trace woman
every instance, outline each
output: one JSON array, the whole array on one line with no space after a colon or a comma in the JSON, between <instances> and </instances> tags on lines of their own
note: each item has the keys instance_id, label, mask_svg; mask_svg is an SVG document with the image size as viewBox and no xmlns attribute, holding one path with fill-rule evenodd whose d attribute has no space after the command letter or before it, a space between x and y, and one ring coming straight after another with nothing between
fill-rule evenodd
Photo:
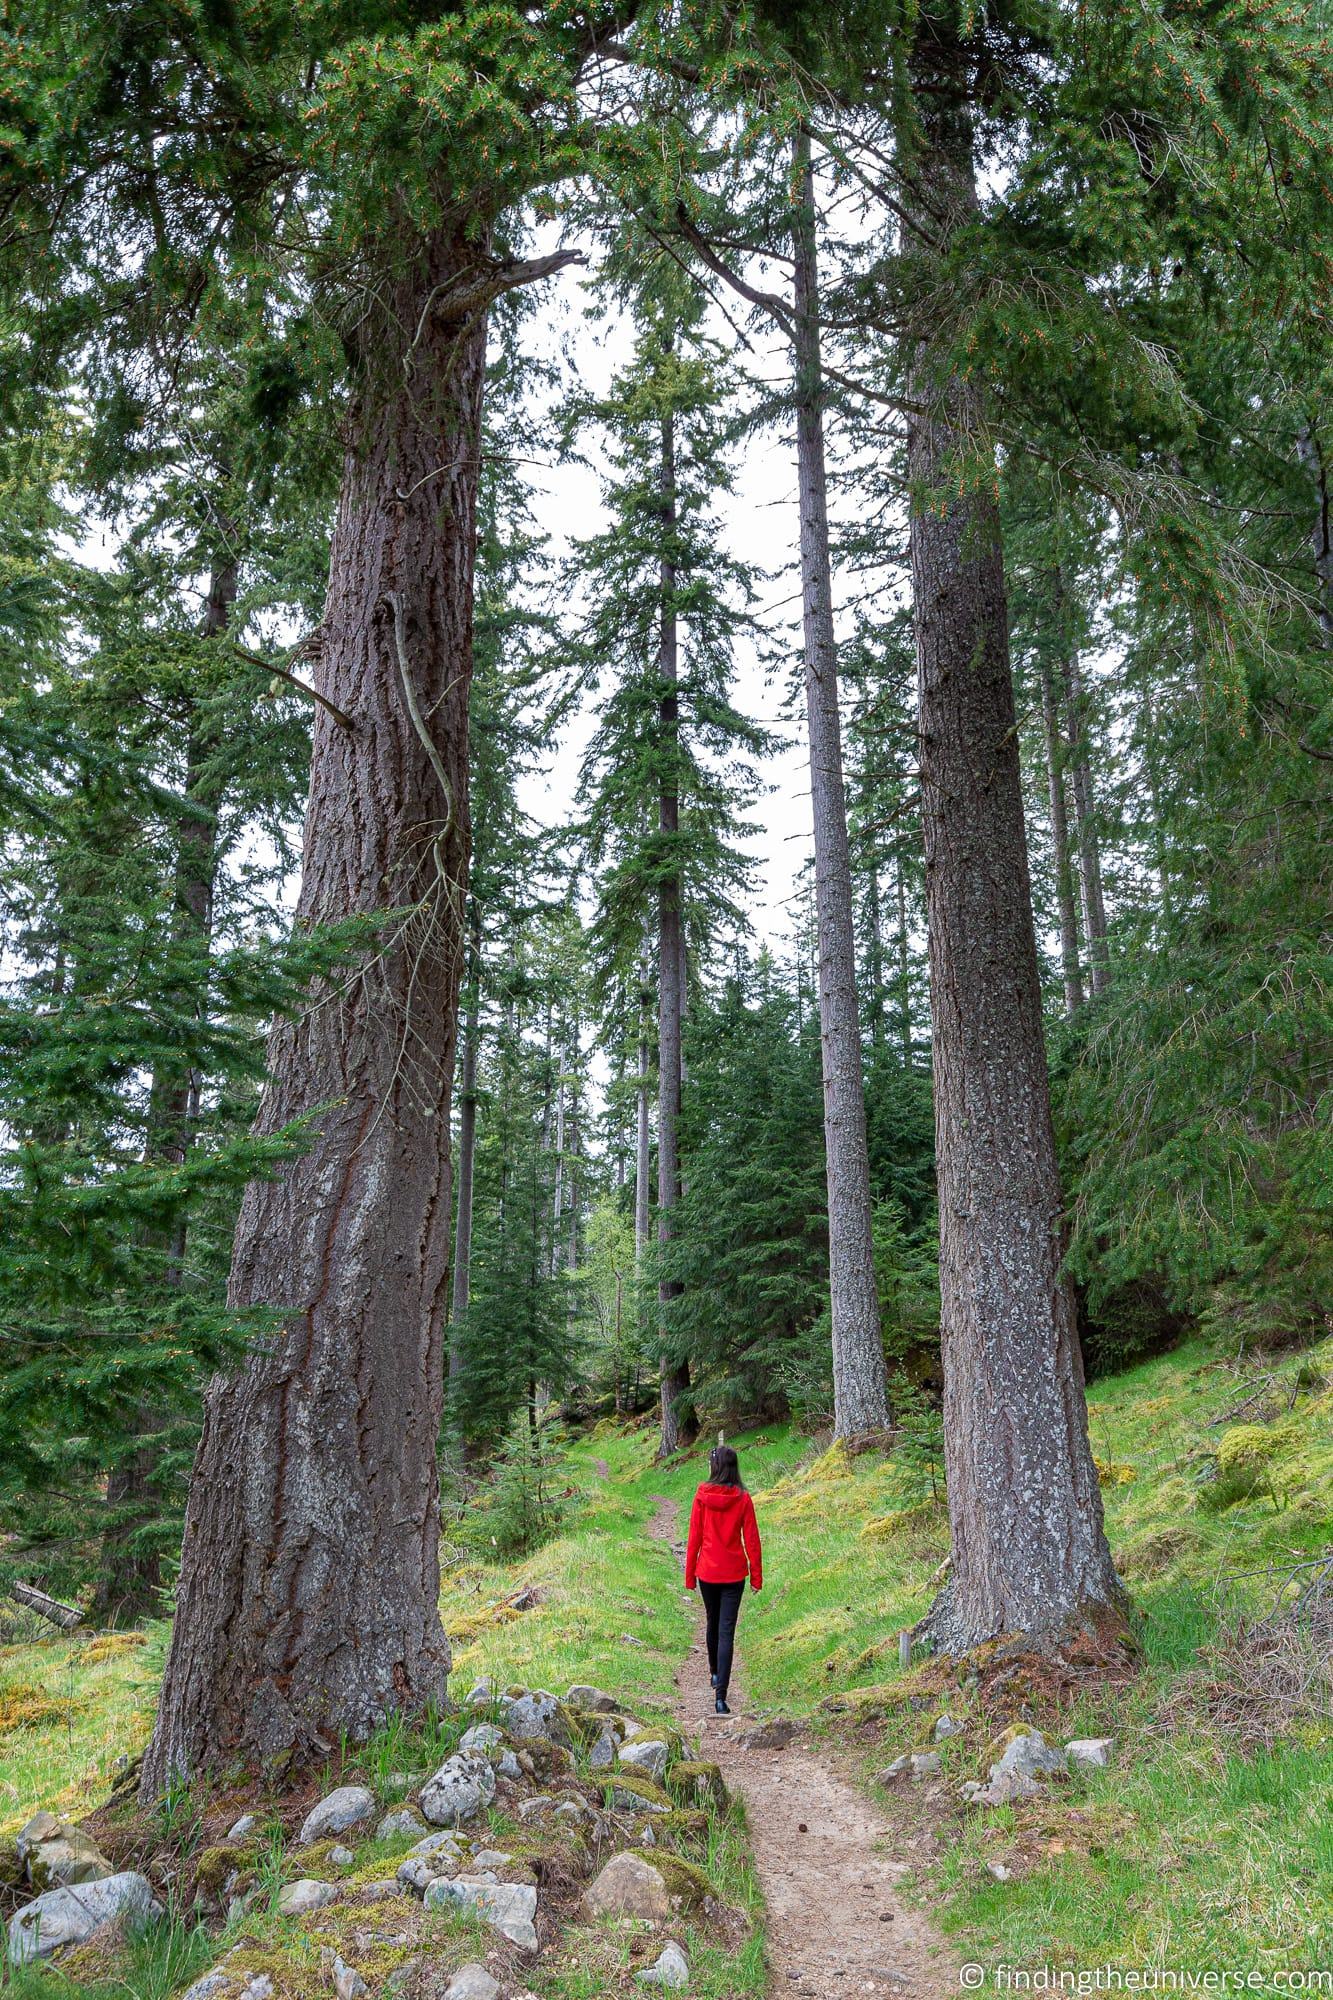
<instances>
[{"instance_id":1,"label":"woman","mask_svg":"<svg viewBox=\"0 0 1333 2000\"><path fill-rule=\"evenodd\" d=\"M736 1627L747 1573L756 1591L762 1589L762 1552L753 1503L741 1480L736 1450L721 1444L710 1452L710 1479L698 1487L692 1507L686 1553L685 1580L688 1590L699 1586L706 1609L707 1649L717 1715L731 1714L727 1701Z\"/></svg>"}]
</instances>

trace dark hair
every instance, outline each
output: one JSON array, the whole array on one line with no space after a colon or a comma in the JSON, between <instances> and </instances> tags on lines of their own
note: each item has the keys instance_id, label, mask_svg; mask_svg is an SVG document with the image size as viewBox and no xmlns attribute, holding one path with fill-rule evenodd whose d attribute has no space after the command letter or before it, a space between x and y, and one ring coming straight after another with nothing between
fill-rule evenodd
<instances>
[{"instance_id":1,"label":"dark hair","mask_svg":"<svg viewBox=\"0 0 1333 2000\"><path fill-rule=\"evenodd\" d=\"M716 1484L735 1487L745 1490L740 1474L736 1451L731 1446L720 1444L711 1449L709 1461L709 1472L711 1481Z\"/></svg>"}]
</instances>

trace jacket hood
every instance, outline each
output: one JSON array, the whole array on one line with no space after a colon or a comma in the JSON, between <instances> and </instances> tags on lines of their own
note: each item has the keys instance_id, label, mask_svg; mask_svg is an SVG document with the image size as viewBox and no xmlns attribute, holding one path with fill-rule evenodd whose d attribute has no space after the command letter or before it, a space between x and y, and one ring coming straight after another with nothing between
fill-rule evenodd
<instances>
[{"instance_id":1,"label":"jacket hood","mask_svg":"<svg viewBox=\"0 0 1333 2000\"><path fill-rule=\"evenodd\" d=\"M746 1490L740 1486L722 1485L706 1482L699 1486L697 1496L703 1506L715 1509L725 1509L746 1497Z\"/></svg>"}]
</instances>

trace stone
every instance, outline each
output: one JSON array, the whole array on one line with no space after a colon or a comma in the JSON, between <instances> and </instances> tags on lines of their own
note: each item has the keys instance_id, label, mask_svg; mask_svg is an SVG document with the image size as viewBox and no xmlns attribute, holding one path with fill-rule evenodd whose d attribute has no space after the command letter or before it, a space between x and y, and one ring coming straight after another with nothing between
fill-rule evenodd
<instances>
[{"instance_id":1,"label":"stone","mask_svg":"<svg viewBox=\"0 0 1333 2000\"><path fill-rule=\"evenodd\" d=\"M364 1978L357 1969L347 1964L336 1952L333 1956L332 1970L334 1990L338 2000L362 2000L368 1989Z\"/></svg>"},{"instance_id":2,"label":"stone","mask_svg":"<svg viewBox=\"0 0 1333 2000\"><path fill-rule=\"evenodd\" d=\"M437 1826L458 1825L474 1817L494 1800L496 1780L495 1772L488 1759L475 1753L460 1752L446 1760L423 1787L421 1794L421 1808L426 1820Z\"/></svg>"},{"instance_id":3,"label":"stone","mask_svg":"<svg viewBox=\"0 0 1333 2000\"><path fill-rule=\"evenodd\" d=\"M410 1851L412 1856L433 1854L446 1851L460 1858L467 1839L449 1830L441 1830L426 1835L416 1843Z\"/></svg>"},{"instance_id":4,"label":"stone","mask_svg":"<svg viewBox=\"0 0 1333 2000\"><path fill-rule=\"evenodd\" d=\"M278 1895L277 1910L281 1915L298 1915L311 1913L328 1906L336 1900L338 1893L336 1885L308 1878L302 1878L285 1886Z\"/></svg>"},{"instance_id":5,"label":"stone","mask_svg":"<svg viewBox=\"0 0 1333 2000\"><path fill-rule=\"evenodd\" d=\"M474 1854L471 1861L469 1871L484 1871L493 1872L497 1869L512 1864L513 1856L505 1851L492 1849L484 1849Z\"/></svg>"},{"instance_id":6,"label":"stone","mask_svg":"<svg viewBox=\"0 0 1333 2000\"><path fill-rule=\"evenodd\" d=\"M608 1803L611 1807L630 1814L665 1814L670 1808L666 1805L644 1797L641 1793L613 1784L607 1795Z\"/></svg>"},{"instance_id":7,"label":"stone","mask_svg":"<svg viewBox=\"0 0 1333 2000\"><path fill-rule=\"evenodd\" d=\"M125 1871L94 1881L49 1890L18 1910L9 1923L8 1956L14 1964L47 1957L64 1946L81 1944L101 1925L118 1918L147 1921L162 1913L146 1877L134 1871Z\"/></svg>"},{"instance_id":8,"label":"stone","mask_svg":"<svg viewBox=\"0 0 1333 2000\"><path fill-rule=\"evenodd\" d=\"M506 1732L515 1739L542 1739L568 1748L571 1741L570 1733L555 1696L538 1690L524 1694L512 1702L506 1714Z\"/></svg>"},{"instance_id":9,"label":"stone","mask_svg":"<svg viewBox=\"0 0 1333 2000\"><path fill-rule=\"evenodd\" d=\"M433 1882L426 1891L425 1901L427 1908L460 1908L476 1914L521 1948L535 1951L539 1945L534 1923L538 1900L537 1888L524 1884L506 1884L487 1882L467 1875Z\"/></svg>"},{"instance_id":10,"label":"stone","mask_svg":"<svg viewBox=\"0 0 1333 2000\"><path fill-rule=\"evenodd\" d=\"M604 1729L590 1749L588 1759L590 1768L599 1769L608 1767L615 1761L617 1753L617 1743L614 1734L608 1729Z\"/></svg>"},{"instance_id":11,"label":"stone","mask_svg":"<svg viewBox=\"0 0 1333 2000\"><path fill-rule=\"evenodd\" d=\"M479 1963L471 1962L458 1968L445 1991L444 2000L500 2000L502 1988L493 1976Z\"/></svg>"},{"instance_id":12,"label":"stone","mask_svg":"<svg viewBox=\"0 0 1333 2000\"><path fill-rule=\"evenodd\" d=\"M494 1699L494 1691L490 1680L483 1677L474 1684L465 1699L465 1706L476 1707L488 1704Z\"/></svg>"},{"instance_id":13,"label":"stone","mask_svg":"<svg viewBox=\"0 0 1333 2000\"><path fill-rule=\"evenodd\" d=\"M1042 1787L1034 1778L1018 1770L1003 1771L995 1766L989 1783L972 1794L971 1803L979 1805L998 1805L1016 1803L1040 1796Z\"/></svg>"},{"instance_id":14,"label":"stone","mask_svg":"<svg viewBox=\"0 0 1333 2000\"><path fill-rule=\"evenodd\" d=\"M964 1733L966 1725L946 1712L937 1718L934 1728L934 1740L938 1743Z\"/></svg>"},{"instance_id":15,"label":"stone","mask_svg":"<svg viewBox=\"0 0 1333 2000\"><path fill-rule=\"evenodd\" d=\"M605 1691L586 1684L575 1684L569 1688L565 1699L569 1705L578 1709L607 1714L614 1713L618 1706L615 1697Z\"/></svg>"},{"instance_id":16,"label":"stone","mask_svg":"<svg viewBox=\"0 0 1333 2000\"><path fill-rule=\"evenodd\" d=\"M754 1750L779 1750L789 1747L799 1733L799 1724L788 1718L776 1718L763 1724L742 1739L744 1748Z\"/></svg>"},{"instance_id":17,"label":"stone","mask_svg":"<svg viewBox=\"0 0 1333 2000\"><path fill-rule=\"evenodd\" d=\"M395 1876L391 1878L382 1878L355 1885L350 1892L358 1901L373 1902L406 1898L406 1886Z\"/></svg>"},{"instance_id":18,"label":"stone","mask_svg":"<svg viewBox=\"0 0 1333 2000\"><path fill-rule=\"evenodd\" d=\"M687 1958L681 1947L673 1941L668 1941L655 1963L637 1974L639 1983L654 1985L676 1990L683 1990L689 1983L689 1967Z\"/></svg>"},{"instance_id":19,"label":"stone","mask_svg":"<svg viewBox=\"0 0 1333 2000\"><path fill-rule=\"evenodd\" d=\"M259 1972L250 1975L243 1984L242 1993L246 2000L271 2000L274 1991L272 1979L267 1973Z\"/></svg>"},{"instance_id":20,"label":"stone","mask_svg":"<svg viewBox=\"0 0 1333 2000\"><path fill-rule=\"evenodd\" d=\"M1012 1871L1006 1864L994 1861L987 1861L986 1866L989 1873L999 1882L1007 1882L1012 1879Z\"/></svg>"},{"instance_id":21,"label":"stone","mask_svg":"<svg viewBox=\"0 0 1333 2000\"><path fill-rule=\"evenodd\" d=\"M180 2000L214 2000L232 1984L233 1975L229 1975L225 1970L219 1967L211 1970L200 1977L180 1996Z\"/></svg>"},{"instance_id":22,"label":"stone","mask_svg":"<svg viewBox=\"0 0 1333 2000\"><path fill-rule=\"evenodd\" d=\"M16 1837L16 1843L19 1860L25 1864L29 1854L38 1844L59 1838L65 1830L64 1824L56 1815L46 1811L39 1811L19 1831Z\"/></svg>"},{"instance_id":23,"label":"stone","mask_svg":"<svg viewBox=\"0 0 1333 2000\"><path fill-rule=\"evenodd\" d=\"M557 1801L548 1794L539 1794L520 1802L518 1809L518 1814L521 1821L538 1818L553 1811Z\"/></svg>"},{"instance_id":24,"label":"stone","mask_svg":"<svg viewBox=\"0 0 1333 2000\"><path fill-rule=\"evenodd\" d=\"M378 1823L375 1830L375 1839L380 1840L410 1836L416 1837L427 1836L427 1826L412 1808L400 1808L385 1814Z\"/></svg>"},{"instance_id":25,"label":"stone","mask_svg":"<svg viewBox=\"0 0 1333 2000\"><path fill-rule=\"evenodd\" d=\"M669 1757L669 1747L665 1741L643 1738L627 1744L620 1751L619 1763L634 1770L643 1771L659 1782L665 1773Z\"/></svg>"},{"instance_id":26,"label":"stone","mask_svg":"<svg viewBox=\"0 0 1333 2000\"><path fill-rule=\"evenodd\" d=\"M1001 1773L1012 1773L1033 1779L1067 1775L1066 1753L1058 1747L1048 1745L1039 1731L1032 1731L1015 1737L1008 1743L998 1763L991 1768L992 1781Z\"/></svg>"},{"instance_id":27,"label":"stone","mask_svg":"<svg viewBox=\"0 0 1333 2000\"><path fill-rule=\"evenodd\" d=\"M353 1850L344 1845L340 1844L335 1846L329 1851L328 1860L331 1866L344 1870L352 1868L355 1864L355 1856Z\"/></svg>"},{"instance_id":28,"label":"stone","mask_svg":"<svg viewBox=\"0 0 1333 2000\"><path fill-rule=\"evenodd\" d=\"M875 1774L875 1782L886 1784L890 1783L909 1768L910 1758L905 1754L897 1757Z\"/></svg>"},{"instance_id":29,"label":"stone","mask_svg":"<svg viewBox=\"0 0 1333 2000\"><path fill-rule=\"evenodd\" d=\"M484 1753L504 1741L504 1732L494 1724L482 1722L471 1726L461 1738L459 1747L462 1752Z\"/></svg>"},{"instance_id":30,"label":"stone","mask_svg":"<svg viewBox=\"0 0 1333 2000\"><path fill-rule=\"evenodd\" d=\"M506 1748L502 1753L496 1766L498 1775L515 1782L521 1781L524 1773L517 1756L512 1750Z\"/></svg>"},{"instance_id":31,"label":"stone","mask_svg":"<svg viewBox=\"0 0 1333 2000\"><path fill-rule=\"evenodd\" d=\"M36 1839L19 1837L26 1852L26 1873L32 1886L37 1892L107 1879L116 1872L113 1864L103 1855L93 1839L80 1827L58 1823L58 1831L49 1837Z\"/></svg>"},{"instance_id":32,"label":"stone","mask_svg":"<svg viewBox=\"0 0 1333 2000\"><path fill-rule=\"evenodd\" d=\"M225 1840L227 1845L244 1842L255 1832L259 1825L259 1816L254 1813L246 1813L237 1819L226 1833Z\"/></svg>"},{"instance_id":33,"label":"stone","mask_svg":"<svg viewBox=\"0 0 1333 2000\"><path fill-rule=\"evenodd\" d=\"M652 1921L665 1921L670 1917L672 1908L667 1882L655 1866L640 1855L624 1850L610 1858L583 1894L583 1908L589 1917L635 1917Z\"/></svg>"},{"instance_id":34,"label":"stone","mask_svg":"<svg viewBox=\"0 0 1333 2000\"><path fill-rule=\"evenodd\" d=\"M924 1776L938 1774L942 1768L941 1754L935 1750L910 1753L910 1769L913 1776L919 1778Z\"/></svg>"},{"instance_id":35,"label":"stone","mask_svg":"<svg viewBox=\"0 0 1333 2000\"><path fill-rule=\"evenodd\" d=\"M319 1801L306 1817L297 1836L296 1847L306 1846L344 1832L370 1818L375 1809L375 1796L366 1786L350 1785L337 1788Z\"/></svg>"},{"instance_id":36,"label":"stone","mask_svg":"<svg viewBox=\"0 0 1333 2000\"><path fill-rule=\"evenodd\" d=\"M402 1886L423 1895L433 1882L457 1872L462 1859L455 1850L442 1850L436 1853L425 1855L410 1855L398 1866L395 1879Z\"/></svg>"},{"instance_id":37,"label":"stone","mask_svg":"<svg viewBox=\"0 0 1333 2000\"><path fill-rule=\"evenodd\" d=\"M1075 1739L1065 1744L1065 1755L1070 1765L1081 1770L1106 1769L1114 1759L1118 1740L1113 1737L1097 1739Z\"/></svg>"}]
</instances>

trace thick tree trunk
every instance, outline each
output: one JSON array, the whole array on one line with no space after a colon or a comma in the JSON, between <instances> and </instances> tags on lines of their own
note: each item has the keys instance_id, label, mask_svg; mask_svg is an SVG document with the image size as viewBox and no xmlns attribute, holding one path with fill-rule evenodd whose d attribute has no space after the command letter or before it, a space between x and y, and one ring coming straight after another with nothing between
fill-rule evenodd
<instances>
[{"instance_id":1,"label":"thick tree trunk","mask_svg":"<svg viewBox=\"0 0 1333 2000\"><path fill-rule=\"evenodd\" d=\"M1064 672L1071 780L1075 806L1083 909L1088 948L1092 991L1095 997L1105 991L1110 981L1109 949L1101 867L1100 846L1091 776L1087 702L1078 655L1071 653Z\"/></svg>"},{"instance_id":2,"label":"thick tree trunk","mask_svg":"<svg viewBox=\"0 0 1333 2000\"><path fill-rule=\"evenodd\" d=\"M160 1417L149 1407L137 1412L133 1432L144 1439L142 1447L127 1455L107 1474L106 1503L111 1525L102 1540L94 1611L98 1621L133 1620L157 1609L162 1578L159 1552L135 1547L136 1530L160 1515L163 1500L156 1477L158 1454L152 1442ZM196 949L202 962L209 952L219 856L217 818L224 792L217 766L217 740L195 710L189 722L174 884L173 936L177 946ZM187 1065L177 1063L157 1070L150 1091L145 1161L181 1166L187 1158L203 1080ZM226 634L238 586L237 563L228 560L214 569L204 609L201 636L212 641ZM188 1232L183 1215L170 1235L154 1245L163 1254L163 1284L172 1291L180 1286ZM207 1006L207 994L201 993L198 1004Z\"/></svg>"},{"instance_id":3,"label":"thick tree trunk","mask_svg":"<svg viewBox=\"0 0 1333 2000\"><path fill-rule=\"evenodd\" d=\"M838 695L837 647L834 633L823 433L823 396L813 177L809 135L801 130L794 141L794 165L799 194L793 233L795 268L795 383L806 696L813 808L821 1038L828 1203L835 1432L840 1439L884 1428L887 1423L886 1379L875 1276L861 1044L855 973L856 952Z\"/></svg>"},{"instance_id":4,"label":"thick tree trunk","mask_svg":"<svg viewBox=\"0 0 1333 2000\"><path fill-rule=\"evenodd\" d=\"M480 1032L481 916L475 901L469 902L468 981L459 1092L459 1121L448 1370L451 1382L460 1374L461 1354L455 1331L469 1305L474 1207L475 1164L477 1141L477 1090Z\"/></svg>"},{"instance_id":5,"label":"thick tree trunk","mask_svg":"<svg viewBox=\"0 0 1333 2000\"><path fill-rule=\"evenodd\" d=\"M681 1190L678 1133L683 1084L682 1033L684 948L680 875L667 872L658 891L658 1243L663 1250L671 1243ZM679 726L676 566L668 545L660 566L659 702L659 754L664 775L659 800L659 834L668 853L679 835L679 799L676 775L676 749ZM661 1424L658 1456L665 1457L676 1450L690 1433L682 1404L691 1383L687 1359L673 1360L664 1351L660 1377ZM660 476L663 532L669 544L676 526L676 482L674 420L669 411L662 419ZM669 1339L670 1306L682 1288L664 1275L659 1282L660 1333L665 1347Z\"/></svg>"},{"instance_id":6,"label":"thick tree trunk","mask_svg":"<svg viewBox=\"0 0 1333 2000\"><path fill-rule=\"evenodd\" d=\"M935 1646L957 1653L1004 1633L1048 1642L1075 1621L1099 1625L1119 1618L1121 1594L1103 1532L1101 1500L1091 1452L1072 1289L1064 1277L1062 1207L1052 1128L1024 825L998 515L989 478L966 477L961 461L983 428L975 380L943 376L931 341L929 243L970 222L977 209L970 116L950 92L956 80L948 49L928 49L919 100L923 144L912 168L922 230L905 241L916 262L923 319L909 353L911 550L919 671L919 731L932 999L940 1225L945 1456L953 1548L950 1580L925 1623Z\"/></svg>"},{"instance_id":7,"label":"thick tree trunk","mask_svg":"<svg viewBox=\"0 0 1333 2000\"><path fill-rule=\"evenodd\" d=\"M1054 682L1049 664L1042 663L1040 671L1056 897L1060 925L1061 961L1066 1013L1071 1016L1083 1005L1084 997L1064 782L1065 743L1060 731Z\"/></svg>"},{"instance_id":8,"label":"thick tree trunk","mask_svg":"<svg viewBox=\"0 0 1333 2000\"><path fill-rule=\"evenodd\" d=\"M399 245L377 291L384 304L361 330L365 384L343 473L317 684L352 720L346 728L321 708L316 720L298 921L309 924L388 909L401 912L359 977L335 979L302 1018L276 1027L258 1131L271 1134L301 1116L314 1120L307 1148L274 1178L250 1184L238 1219L229 1296L234 1307L274 1307L282 1323L236 1375L211 1385L187 1514L177 1612L156 1730L143 1767L144 1794L237 1755L275 1764L326 1753L343 1735L361 1741L386 1712L442 1700L451 1656L438 1616L438 1443L450 1223L448 1139L467 860L467 731L477 468L485 351L484 311L454 306L477 264L460 225Z\"/></svg>"}]
</instances>

